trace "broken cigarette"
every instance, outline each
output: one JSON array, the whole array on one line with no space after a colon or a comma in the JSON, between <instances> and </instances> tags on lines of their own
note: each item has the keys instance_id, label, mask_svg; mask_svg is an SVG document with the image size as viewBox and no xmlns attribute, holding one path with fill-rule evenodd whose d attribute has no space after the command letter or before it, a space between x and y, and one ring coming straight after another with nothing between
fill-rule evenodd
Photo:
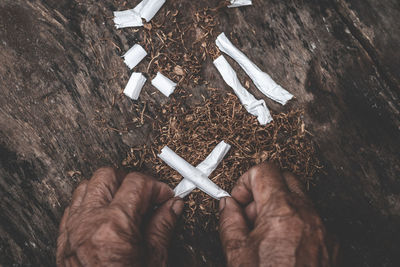
<instances>
[{"instance_id":1,"label":"broken cigarette","mask_svg":"<svg viewBox=\"0 0 400 267\"><path fill-rule=\"evenodd\" d=\"M252 80L258 89L268 97L277 102L284 105L294 96L284 89L274 81L272 79L268 74L262 71L243 53L232 44L223 32L217 38L216 43L219 49L231 57L239 64Z\"/></svg>"},{"instance_id":2,"label":"broken cigarette","mask_svg":"<svg viewBox=\"0 0 400 267\"><path fill-rule=\"evenodd\" d=\"M129 27L138 27L143 26L142 19L139 13L134 10L136 9L129 9L131 10L119 11L115 11L114 14L114 22L117 29Z\"/></svg>"},{"instance_id":3,"label":"broken cigarette","mask_svg":"<svg viewBox=\"0 0 400 267\"><path fill-rule=\"evenodd\" d=\"M133 69L147 54L143 47L138 44L136 44L131 48L123 55L125 64L131 69Z\"/></svg>"},{"instance_id":4,"label":"broken cigarette","mask_svg":"<svg viewBox=\"0 0 400 267\"><path fill-rule=\"evenodd\" d=\"M162 93L166 96L169 97L169 95L173 93L175 89L177 84L175 83L159 72L158 72L156 76L151 82L153 86L154 86Z\"/></svg>"},{"instance_id":5,"label":"broken cigarette","mask_svg":"<svg viewBox=\"0 0 400 267\"><path fill-rule=\"evenodd\" d=\"M212 197L218 200L223 197L229 197L230 195L225 191L219 187L209 179L208 179L207 175L202 172L198 169L187 162L170 149L170 148L166 146L161 150L161 154L158 155L165 163L178 172L185 178L187 179L197 186L198 188Z\"/></svg>"},{"instance_id":6,"label":"broken cigarette","mask_svg":"<svg viewBox=\"0 0 400 267\"><path fill-rule=\"evenodd\" d=\"M163 5L166 1L167 0L143 0L146 1L145 3L139 12L142 18L143 18L148 22L151 20Z\"/></svg>"},{"instance_id":7,"label":"broken cigarette","mask_svg":"<svg viewBox=\"0 0 400 267\"><path fill-rule=\"evenodd\" d=\"M252 5L252 0L231 0L230 3L232 4L227 7L230 8L231 8L243 6L247 6Z\"/></svg>"},{"instance_id":8,"label":"broken cigarette","mask_svg":"<svg viewBox=\"0 0 400 267\"><path fill-rule=\"evenodd\" d=\"M114 11L114 21L116 28L135 27L143 26L142 17L148 22L152 19L162 6L166 0L143 0L133 9L122 11Z\"/></svg>"},{"instance_id":9,"label":"broken cigarette","mask_svg":"<svg viewBox=\"0 0 400 267\"><path fill-rule=\"evenodd\" d=\"M272 121L272 117L266 105L264 100L258 100L242 86L234 70L222 54L213 62L216 67L220 73L224 80L233 90L238 97L240 101L244 106L249 113L256 116L260 124L264 125Z\"/></svg>"},{"instance_id":10,"label":"broken cigarette","mask_svg":"<svg viewBox=\"0 0 400 267\"><path fill-rule=\"evenodd\" d=\"M208 177L217 167L223 159L229 150L230 150L231 146L223 141L221 141L213 150L207 157L205 160L198 164L196 168L201 171L204 175ZM196 185L189 180L185 178L174 188L175 196L183 198L189 194L193 190L196 188Z\"/></svg>"},{"instance_id":11,"label":"broken cigarette","mask_svg":"<svg viewBox=\"0 0 400 267\"><path fill-rule=\"evenodd\" d=\"M134 100L137 100L139 97L139 95L147 79L146 79L142 73L133 72L128 82L124 91L124 94L130 98Z\"/></svg>"}]
</instances>

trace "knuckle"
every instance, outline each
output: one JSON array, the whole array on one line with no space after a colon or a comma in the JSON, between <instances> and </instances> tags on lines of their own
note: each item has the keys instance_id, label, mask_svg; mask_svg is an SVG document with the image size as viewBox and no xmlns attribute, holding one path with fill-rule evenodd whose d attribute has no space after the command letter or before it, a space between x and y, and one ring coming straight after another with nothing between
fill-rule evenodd
<instances>
[{"instance_id":1,"label":"knuckle","mask_svg":"<svg viewBox=\"0 0 400 267\"><path fill-rule=\"evenodd\" d=\"M290 219L286 221L286 225L282 225L282 229L281 230L283 231L288 228L286 227L291 227L291 229L293 229L297 231L301 231L306 228L308 227L308 226L298 214L296 214Z\"/></svg>"},{"instance_id":2,"label":"knuckle","mask_svg":"<svg viewBox=\"0 0 400 267\"><path fill-rule=\"evenodd\" d=\"M278 181L282 179L282 174L280 168L276 165L272 163L262 163L260 164L255 166L251 169L250 170L250 180L251 178L253 183L255 180L262 181L263 184L266 181L273 182L274 185L278 185L281 183L276 183L276 181Z\"/></svg>"},{"instance_id":3,"label":"knuckle","mask_svg":"<svg viewBox=\"0 0 400 267\"><path fill-rule=\"evenodd\" d=\"M283 174L285 176L289 177L289 179L297 180L297 178L293 173L288 171L284 171Z\"/></svg>"},{"instance_id":4,"label":"knuckle","mask_svg":"<svg viewBox=\"0 0 400 267\"><path fill-rule=\"evenodd\" d=\"M246 241L245 239L236 238L232 238L225 241L225 246L226 250L231 251L233 251L238 250L247 246Z\"/></svg>"},{"instance_id":5,"label":"knuckle","mask_svg":"<svg viewBox=\"0 0 400 267\"><path fill-rule=\"evenodd\" d=\"M101 175L102 176L107 176L114 175L115 171L114 168L110 167L102 167L100 168L95 172L93 176Z\"/></svg>"},{"instance_id":6,"label":"knuckle","mask_svg":"<svg viewBox=\"0 0 400 267\"><path fill-rule=\"evenodd\" d=\"M132 236L137 237L141 235L140 232L139 226L140 224L138 218L135 214L132 215L128 213L124 207L118 203L113 203L108 207L107 216L112 221L114 225L114 226L118 228L119 231L126 233L130 233Z\"/></svg>"},{"instance_id":7,"label":"knuckle","mask_svg":"<svg viewBox=\"0 0 400 267\"><path fill-rule=\"evenodd\" d=\"M93 234L91 239L93 243L98 244L102 244L103 242L114 241L119 238L118 237L116 234L116 232L114 224L111 222L104 222L106 223L102 223L99 227Z\"/></svg>"},{"instance_id":8,"label":"knuckle","mask_svg":"<svg viewBox=\"0 0 400 267\"><path fill-rule=\"evenodd\" d=\"M143 187L147 184L152 182L152 178L148 176L138 172L131 172L126 176L125 180L129 182L129 183L133 183L138 186Z\"/></svg>"},{"instance_id":9,"label":"knuckle","mask_svg":"<svg viewBox=\"0 0 400 267\"><path fill-rule=\"evenodd\" d=\"M81 190L86 187L89 181L86 179L85 179L81 181L78 186L76 190Z\"/></svg>"},{"instance_id":10,"label":"knuckle","mask_svg":"<svg viewBox=\"0 0 400 267\"><path fill-rule=\"evenodd\" d=\"M229 214L229 216L224 216L220 221L220 227L223 229L228 229L235 228L237 227L237 223L240 219L240 215L236 214Z\"/></svg>"},{"instance_id":11,"label":"knuckle","mask_svg":"<svg viewBox=\"0 0 400 267\"><path fill-rule=\"evenodd\" d=\"M131 218L129 216L124 210L118 203L114 203L110 205L108 209L108 214L111 219L115 221L127 221Z\"/></svg>"},{"instance_id":12,"label":"knuckle","mask_svg":"<svg viewBox=\"0 0 400 267\"><path fill-rule=\"evenodd\" d=\"M132 172L128 174L127 177L127 178L131 179L142 180L146 181L144 180L150 179L150 177L146 175L139 172Z\"/></svg>"},{"instance_id":13,"label":"knuckle","mask_svg":"<svg viewBox=\"0 0 400 267\"><path fill-rule=\"evenodd\" d=\"M120 244L117 246L121 246L123 244L129 244L127 243L133 244L135 240L139 242L141 240L141 236L136 234L138 233L129 227L129 230L124 227L121 227L121 223L114 220L109 220L111 221L106 221L100 224L90 237L90 242L93 246L98 247L108 246L111 244Z\"/></svg>"},{"instance_id":14,"label":"knuckle","mask_svg":"<svg viewBox=\"0 0 400 267\"><path fill-rule=\"evenodd\" d=\"M248 172L249 172L249 177L252 181L253 180L258 176L257 174L263 171L263 167L264 163L260 163L262 164L259 164L250 168Z\"/></svg>"},{"instance_id":15,"label":"knuckle","mask_svg":"<svg viewBox=\"0 0 400 267\"><path fill-rule=\"evenodd\" d=\"M292 232L293 234L297 233L301 233L305 230L307 230L307 225L302 219L299 215L295 214L295 215L288 217L284 220L278 220L274 223L273 228L276 233L285 233Z\"/></svg>"},{"instance_id":16,"label":"knuckle","mask_svg":"<svg viewBox=\"0 0 400 267\"><path fill-rule=\"evenodd\" d=\"M253 172L263 172L271 170L273 170L277 169L277 166L275 164L268 162L264 162L255 166L250 169Z\"/></svg>"},{"instance_id":17,"label":"knuckle","mask_svg":"<svg viewBox=\"0 0 400 267\"><path fill-rule=\"evenodd\" d=\"M92 187L90 196L88 196L87 200L87 204L96 206L99 200L105 203L111 201L113 197L112 193L109 187L105 184L96 184L98 185Z\"/></svg>"}]
</instances>

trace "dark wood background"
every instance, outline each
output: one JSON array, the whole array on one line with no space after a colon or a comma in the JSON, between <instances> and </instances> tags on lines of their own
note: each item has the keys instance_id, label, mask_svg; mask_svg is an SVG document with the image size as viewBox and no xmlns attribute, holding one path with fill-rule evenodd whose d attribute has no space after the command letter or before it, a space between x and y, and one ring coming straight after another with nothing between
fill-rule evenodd
<instances>
[{"instance_id":1,"label":"dark wood background","mask_svg":"<svg viewBox=\"0 0 400 267\"><path fill-rule=\"evenodd\" d=\"M400 99L400 2L396 0L323 0L297 1L253 0L254 6L237 9L221 9L218 13L221 23L217 30L233 34L239 41L238 46L279 83L295 95L296 99L289 107L282 107L266 99L267 103L275 112L296 107L305 108L306 127L314 137L321 158L326 166L324 174L320 175L310 193L330 232L336 235L341 244L344 266L399 266L400 258ZM129 148L146 142L149 135L150 124L122 132L104 129L98 122L117 129L122 128L137 115L130 100L120 95L128 79L129 72L120 57L121 53L112 43L116 44L125 52L135 41L135 33L131 30L115 30L112 20L112 11L135 7L138 1L50 0L0 0L0 266L51 266L55 264L55 247L59 220L75 186L84 177L89 178L93 171L103 165L120 166ZM169 0L163 8L174 9L189 13L206 6L216 7L220 1ZM203 69L203 76L216 87L228 89L209 61ZM140 106L146 101L164 102L168 101L147 84L142 92ZM188 88L192 92L205 91L204 86ZM252 88L258 99L263 96Z\"/></svg>"}]
</instances>

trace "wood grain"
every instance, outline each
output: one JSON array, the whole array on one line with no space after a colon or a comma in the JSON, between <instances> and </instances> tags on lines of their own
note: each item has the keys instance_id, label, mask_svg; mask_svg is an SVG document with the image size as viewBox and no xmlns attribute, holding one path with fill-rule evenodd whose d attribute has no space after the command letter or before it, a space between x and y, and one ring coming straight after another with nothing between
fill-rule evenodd
<instances>
[{"instance_id":1,"label":"wood grain","mask_svg":"<svg viewBox=\"0 0 400 267\"><path fill-rule=\"evenodd\" d=\"M128 80L129 71L119 56L137 41L138 35L134 30L115 30L112 20L112 11L134 7L137 1L4 0L0 4L0 162L0 264L6 266L54 266L58 223L74 188L81 179L88 178L94 170L103 165L119 166L130 147L148 142L152 122L147 121L142 125L130 124L147 101L163 104L168 100L146 84L139 102L135 104L120 93ZM400 242L400 181L400 114L400 55L398 51L400 36L399 20L400 4L395 0L354 0L268 1L254 0L252 8L220 9L218 30L227 33L238 47L280 84L297 97L290 105L283 107L266 99L267 104L276 112L302 106L306 111L307 130L312 133L326 167L311 191L311 195L328 228L341 241L343 265L356 266L398 266ZM193 10L208 6L216 7L215 1L171 1L162 8L173 10L178 9L189 16ZM208 60L204 65L202 74L213 86L229 90ZM192 86L186 89L197 95L207 91L203 86ZM250 90L259 98L264 97L251 86Z\"/></svg>"}]
</instances>

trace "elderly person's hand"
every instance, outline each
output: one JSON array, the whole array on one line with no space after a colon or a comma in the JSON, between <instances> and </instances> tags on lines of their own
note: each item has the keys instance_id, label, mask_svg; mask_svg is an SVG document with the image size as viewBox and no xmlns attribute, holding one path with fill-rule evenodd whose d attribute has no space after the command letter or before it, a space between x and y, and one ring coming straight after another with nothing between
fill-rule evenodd
<instances>
[{"instance_id":1,"label":"elderly person's hand","mask_svg":"<svg viewBox=\"0 0 400 267\"><path fill-rule=\"evenodd\" d=\"M166 266L167 258L167 248L178 217L182 213L183 203L181 199L173 198L173 191L165 184L139 173L130 173L125 177L118 175L110 168L104 168L97 171L90 180L82 182L74 192L70 206L66 209L60 225L60 234L58 239L57 266Z\"/></svg>"},{"instance_id":2,"label":"elderly person's hand","mask_svg":"<svg viewBox=\"0 0 400 267\"><path fill-rule=\"evenodd\" d=\"M227 260L228 266L332 266L336 257L337 246L332 254L328 246L324 226L306 196L301 183L291 173L283 173L277 168L272 165L263 163L251 169L241 177L232 191L232 198L225 198L220 201L220 236Z\"/></svg>"}]
</instances>

